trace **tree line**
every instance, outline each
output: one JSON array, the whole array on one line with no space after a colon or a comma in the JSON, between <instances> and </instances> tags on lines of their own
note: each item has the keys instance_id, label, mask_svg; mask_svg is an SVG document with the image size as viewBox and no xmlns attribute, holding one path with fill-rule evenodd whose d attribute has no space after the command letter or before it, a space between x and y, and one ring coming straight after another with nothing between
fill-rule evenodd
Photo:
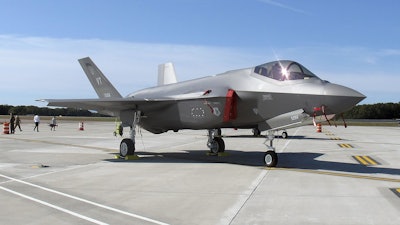
<instances>
[{"instance_id":1,"label":"tree line","mask_svg":"<svg viewBox=\"0 0 400 225\"><path fill-rule=\"evenodd\" d=\"M400 103L378 103L376 104L370 104L358 105L354 107L350 110L343 114L345 118L354 119L399 119L400 117Z\"/></svg>"},{"instance_id":2,"label":"tree line","mask_svg":"<svg viewBox=\"0 0 400 225\"><path fill-rule=\"evenodd\" d=\"M107 115L104 115L86 110L77 109L71 108L50 108L46 107L26 106L20 106L0 105L0 115L8 115L11 113L18 115L34 115L36 114L44 116L74 116L97 117L104 117ZM376 104L370 104L358 105L354 107L350 110L344 113L344 117L348 119L396 119L400 118L400 103L378 103Z\"/></svg>"},{"instance_id":3,"label":"tree line","mask_svg":"<svg viewBox=\"0 0 400 225\"><path fill-rule=\"evenodd\" d=\"M94 117L106 117L106 115L104 115L86 110L77 109L71 108L50 108L46 107L28 106L18 106L4 105L0 105L0 115L8 115L12 113L16 115L31 115L52 116L60 116L58 115L67 116L73 116Z\"/></svg>"}]
</instances>

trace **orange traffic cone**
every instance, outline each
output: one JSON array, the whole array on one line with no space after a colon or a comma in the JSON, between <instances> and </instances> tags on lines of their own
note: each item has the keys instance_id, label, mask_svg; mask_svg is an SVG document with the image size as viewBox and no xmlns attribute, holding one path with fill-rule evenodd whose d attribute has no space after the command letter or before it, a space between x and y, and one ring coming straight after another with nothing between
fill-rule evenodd
<instances>
[{"instance_id":1,"label":"orange traffic cone","mask_svg":"<svg viewBox=\"0 0 400 225\"><path fill-rule=\"evenodd\" d=\"M84 123L82 120L79 124L79 129L80 131L84 131Z\"/></svg>"},{"instance_id":2,"label":"orange traffic cone","mask_svg":"<svg viewBox=\"0 0 400 225\"><path fill-rule=\"evenodd\" d=\"M9 134L9 123L8 122L4 122L3 125L3 134Z\"/></svg>"},{"instance_id":3,"label":"orange traffic cone","mask_svg":"<svg viewBox=\"0 0 400 225\"><path fill-rule=\"evenodd\" d=\"M318 123L317 126L317 132L320 133L322 132L322 127L321 123Z\"/></svg>"}]
</instances>

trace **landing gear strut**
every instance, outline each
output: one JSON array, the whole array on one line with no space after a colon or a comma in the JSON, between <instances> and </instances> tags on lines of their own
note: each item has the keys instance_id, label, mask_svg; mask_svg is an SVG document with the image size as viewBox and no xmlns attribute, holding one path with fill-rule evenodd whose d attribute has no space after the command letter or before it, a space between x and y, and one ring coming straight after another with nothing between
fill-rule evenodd
<instances>
[{"instance_id":1,"label":"landing gear strut","mask_svg":"<svg viewBox=\"0 0 400 225\"><path fill-rule=\"evenodd\" d=\"M258 137L261 135L261 131L257 128L253 128L252 130L253 134L253 136Z\"/></svg>"},{"instance_id":2,"label":"landing gear strut","mask_svg":"<svg viewBox=\"0 0 400 225\"><path fill-rule=\"evenodd\" d=\"M218 129L209 129L208 132L208 139L207 146L212 154L216 154L221 153L225 151L225 144L223 140L220 135L220 130Z\"/></svg>"},{"instance_id":3,"label":"landing gear strut","mask_svg":"<svg viewBox=\"0 0 400 225\"><path fill-rule=\"evenodd\" d=\"M129 132L130 136L130 138L126 138L121 141L120 146L120 155L121 157L125 157L129 155L133 155L135 151L135 143L136 131L136 127L139 123L140 122L140 118L141 112L139 111L135 111L134 113L134 117L132 125Z\"/></svg>"},{"instance_id":4,"label":"landing gear strut","mask_svg":"<svg viewBox=\"0 0 400 225\"><path fill-rule=\"evenodd\" d=\"M264 158L264 162L267 167L274 167L277 165L278 161L278 157L274 147L273 146L273 140L275 137L274 132L272 131L268 131L266 138L266 140L264 143L267 147L268 150L267 151L265 154ZM268 143L269 140L269 145Z\"/></svg>"}]
</instances>

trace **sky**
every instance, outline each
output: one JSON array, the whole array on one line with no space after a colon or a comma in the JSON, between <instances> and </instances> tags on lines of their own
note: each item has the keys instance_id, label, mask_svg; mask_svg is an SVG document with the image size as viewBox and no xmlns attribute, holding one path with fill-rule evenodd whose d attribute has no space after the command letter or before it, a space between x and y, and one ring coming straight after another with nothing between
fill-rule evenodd
<instances>
[{"instance_id":1,"label":"sky","mask_svg":"<svg viewBox=\"0 0 400 225\"><path fill-rule=\"evenodd\" d=\"M400 72L395 69L400 66L400 0L339 0L331 1L309 0L97 0L0 0L0 105L33 105L43 107L47 104L34 100L49 98L97 98L77 60L89 56L124 96L137 90L157 85L157 65L173 61L179 82L220 73L230 70L251 67L279 59L296 60L324 80L350 87L368 96L361 104L400 102Z\"/></svg>"}]
</instances>

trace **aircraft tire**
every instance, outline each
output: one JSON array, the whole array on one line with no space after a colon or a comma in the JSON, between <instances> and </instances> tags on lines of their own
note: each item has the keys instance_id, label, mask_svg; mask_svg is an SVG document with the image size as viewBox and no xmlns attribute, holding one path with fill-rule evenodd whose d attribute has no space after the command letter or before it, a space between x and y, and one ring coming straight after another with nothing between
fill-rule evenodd
<instances>
[{"instance_id":1,"label":"aircraft tire","mask_svg":"<svg viewBox=\"0 0 400 225\"><path fill-rule=\"evenodd\" d=\"M277 165L278 161L278 157L276 152L271 150L266 152L264 158L264 162L267 167L275 167Z\"/></svg>"},{"instance_id":2,"label":"aircraft tire","mask_svg":"<svg viewBox=\"0 0 400 225\"><path fill-rule=\"evenodd\" d=\"M122 140L120 144L120 156L124 157L129 155L133 155L135 150L135 146L133 141L131 140L132 139L126 138Z\"/></svg>"},{"instance_id":3,"label":"aircraft tire","mask_svg":"<svg viewBox=\"0 0 400 225\"><path fill-rule=\"evenodd\" d=\"M288 138L288 134L286 131L282 132L281 138L282 137L284 139Z\"/></svg>"},{"instance_id":4,"label":"aircraft tire","mask_svg":"<svg viewBox=\"0 0 400 225\"><path fill-rule=\"evenodd\" d=\"M216 154L221 153L219 152L224 152L225 150L225 144L222 138L218 137L214 137L214 138L211 144L210 151L211 153Z\"/></svg>"},{"instance_id":5,"label":"aircraft tire","mask_svg":"<svg viewBox=\"0 0 400 225\"><path fill-rule=\"evenodd\" d=\"M219 148L218 146L218 152L224 152L225 150L225 144L223 139L219 137L213 139L216 140L218 144Z\"/></svg>"}]
</instances>

